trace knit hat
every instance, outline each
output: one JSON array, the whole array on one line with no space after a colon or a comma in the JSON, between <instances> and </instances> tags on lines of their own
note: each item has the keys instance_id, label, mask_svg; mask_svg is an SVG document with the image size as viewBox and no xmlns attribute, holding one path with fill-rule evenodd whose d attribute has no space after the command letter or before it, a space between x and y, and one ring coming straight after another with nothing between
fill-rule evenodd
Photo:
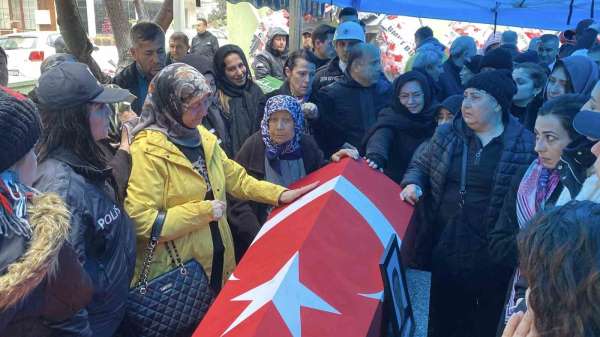
<instances>
[{"instance_id":1,"label":"knit hat","mask_svg":"<svg viewBox=\"0 0 600 337\"><path fill-rule=\"evenodd\" d=\"M515 57L514 62L518 64L520 63L524 63L528 62L533 63L539 63L540 61L537 51L529 50L522 53L521 53Z\"/></svg>"},{"instance_id":2,"label":"knit hat","mask_svg":"<svg viewBox=\"0 0 600 337\"><path fill-rule=\"evenodd\" d=\"M455 116L460 114L461 113L461 109L462 103L464 97L461 93L456 95L452 95L448 97L441 103L436 107L436 110L439 114L440 108L444 108L450 112Z\"/></svg>"},{"instance_id":3,"label":"knit hat","mask_svg":"<svg viewBox=\"0 0 600 337\"><path fill-rule=\"evenodd\" d=\"M512 55L511 55L510 51L504 48L497 48L484 55L480 64L480 69L488 67L498 70L499 69L504 69L512 71L513 65Z\"/></svg>"},{"instance_id":4,"label":"knit hat","mask_svg":"<svg viewBox=\"0 0 600 337\"><path fill-rule=\"evenodd\" d=\"M41 131L41 125L35 105L24 96L9 89L1 88L0 93L0 173L9 168L21 159L32 149L39 139Z\"/></svg>"},{"instance_id":5,"label":"knit hat","mask_svg":"<svg viewBox=\"0 0 600 337\"><path fill-rule=\"evenodd\" d=\"M504 116L507 116L510 111L513 96L517 93L517 88L510 71L506 70L495 70L491 71L487 71L476 75L467 83L466 88L472 88L484 91L496 99L496 100L501 107Z\"/></svg>"},{"instance_id":6,"label":"knit hat","mask_svg":"<svg viewBox=\"0 0 600 337\"><path fill-rule=\"evenodd\" d=\"M480 55L476 55L472 57L471 58L469 61L465 62L465 66L474 74L475 74L479 73L481 60L483 57Z\"/></svg>"}]
</instances>

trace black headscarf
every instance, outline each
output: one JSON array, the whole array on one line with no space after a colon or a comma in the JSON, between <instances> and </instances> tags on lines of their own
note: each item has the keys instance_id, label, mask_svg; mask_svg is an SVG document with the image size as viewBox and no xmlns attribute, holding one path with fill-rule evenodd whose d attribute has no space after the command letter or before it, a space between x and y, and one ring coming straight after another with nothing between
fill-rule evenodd
<instances>
[{"instance_id":1,"label":"black headscarf","mask_svg":"<svg viewBox=\"0 0 600 337\"><path fill-rule=\"evenodd\" d=\"M434 101L433 94L427 78L421 72L417 71L410 71L400 76L393 82L394 94L392 105L392 108L398 113L406 112L408 110L401 103L399 98L400 92L403 86L408 82L415 81L419 83L422 89L424 96L424 103L423 110L418 114L410 114L416 116L421 115L430 111L433 105Z\"/></svg>"},{"instance_id":2,"label":"black headscarf","mask_svg":"<svg viewBox=\"0 0 600 337\"><path fill-rule=\"evenodd\" d=\"M217 87L230 97L239 97L244 95L244 92L248 90L253 84L250 72L250 67L243 51L237 45L226 45L219 48L215 54L214 59L215 76L217 85ZM235 53L239 55L247 70L247 74L246 83L241 86L236 85L227 78L225 71L225 59L230 53Z\"/></svg>"},{"instance_id":3,"label":"black headscarf","mask_svg":"<svg viewBox=\"0 0 600 337\"><path fill-rule=\"evenodd\" d=\"M181 62L189 65L193 67L197 70L204 75L211 73L214 77L215 75L213 60L201 53L197 52L192 54L188 54L182 58Z\"/></svg>"}]
</instances>

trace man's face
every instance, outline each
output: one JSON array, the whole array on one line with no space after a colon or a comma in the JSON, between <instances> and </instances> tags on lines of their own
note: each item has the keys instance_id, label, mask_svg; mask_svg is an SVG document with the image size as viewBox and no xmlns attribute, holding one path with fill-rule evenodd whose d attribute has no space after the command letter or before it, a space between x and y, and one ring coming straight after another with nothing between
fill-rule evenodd
<instances>
[{"instance_id":1,"label":"man's face","mask_svg":"<svg viewBox=\"0 0 600 337\"><path fill-rule=\"evenodd\" d=\"M174 39L170 39L169 44L169 50L172 60L178 62L188 53L189 47L185 42L185 41L178 39L172 40Z\"/></svg>"},{"instance_id":2,"label":"man's face","mask_svg":"<svg viewBox=\"0 0 600 337\"><path fill-rule=\"evenodd\" d=\"M197 26L196 28L198 33L204 33L207 29L207 25L202 21L198 21Z\"/></svg>"},{"instance_id":3,"label":"man's face","mask_svg":"<svg viewBox=\"0 0 600 337\"><path fill-rule=\"evenodd\" d=\"M311 49L313 48L312 41L312 37L310 33L304 33L303 36L303 48L307 49Z\"/></svg>"},{"instance_id":4,"label":"man's face","mask_svg":"<svg viewBox=\"0 0 600 337\"><path fill-rule=\"evenodd\" d=\"M348 57L349 49L353 46L360 42L361 41L355 40L338 40L336 41L335 42L335 49L336 53L342 62L347 63L348 61Z\"/></svg>"},{"instance_id":5,"label":"man's face","mask_svg":"<svg viewBox=\"0 0 600 337\"><path fill-rule=\"evenodd\" d=\"M556 61L559 50L558 42L554 40L550 41L540 42L538 49L538 54L540 59L543 64L549 65Z\"/></svg>"},{"instance_id":6,"label":"man's face","mask_svg":"<svg viewBox=\"0 0 600 337\"><path fill-rule=\"evenodd\" d=\"M0 85L3 86L7 86L8 82L8 74L7 63L7 59L4 55L0 54Z\"/></svg>"},{"instance_id":7,"label":"man's face","mask_svg":"<svg viewBox=\"0 0 600 337\"><path fill-rule=\"evenodd\" d=\"M357 64L355 66L353 61L353 67L357 67L356 72L356 76L365 84L371 85L376 84L378 80L381 72L381 65L380 56L378 52L367 52L360 59L356 60Z\"/></svg>"},{"instance_id":8,"label":"man's face","mask_svg":"<svg viewBox=\"0 0 600 337\"><path fill-rule=\"evenodd\" d=\"M286 36L281 35L277 35L273 38L272 43L272 48L277 51L282 52L284 52L287 44L287 40Z\"/></svg>"},{"instance_id":9,"label":"man's face","mask_svg":"<svg viewBox=\"0 0 600 337\"><path fill-rule=\"evenodd\" d=\"M164 36L160 36L154 40L142 41L138 41L131 50L131 53L134 59L138 64L145 76L152 79L165 65L166 59L165 46L164 48L165 40Z\"/></svg>"},{"instance_id":10,"label":"man's face","mask_svg":"<svg viewBox=\"0 0 600 337\"><path fill-rule=\"evenodd\" d=\"M319 41L317 38L315 41L315 45L314 47L315 53L319 58L324 59L330 59L335 57L336 53L336 51L333 45L332 38L333 40L333 34L329 34L328 36L327 34L327 39L324 41Z\"/></svg>"}]
</instances>

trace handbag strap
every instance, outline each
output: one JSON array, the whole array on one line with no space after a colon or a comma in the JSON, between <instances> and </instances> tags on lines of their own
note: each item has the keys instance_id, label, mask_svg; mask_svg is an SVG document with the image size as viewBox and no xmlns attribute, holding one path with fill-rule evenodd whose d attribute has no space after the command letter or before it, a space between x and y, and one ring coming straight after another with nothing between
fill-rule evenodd
<instances>
[{"instance_id":1,"label":"handbag strap","mask_svg":"<svg viewBox=\"0 0 600 337\"><path fill-rule=\"evenodd\" d=\"M140 294L144 295L147 290L149 269L154 255L155 250L159 240L162 229L166 216L166 212L159 211L155 220L153 224L149 241L145 252L143 265L141 270L141 274L138 283Z\"/></svg>"},{"instance_id":2,"label":"handbag strap","mask_svg":"<svg viewBox=\"0 0 600 337\"><path fill-rule=\"evenodd\" d=\"M224 264L224 253L225 249L220 232L218 222L214 221L210 223L210 228L213 245L212 269L211 273L210 284L215 293L219 293L222 283L222 279Z\"/></svg>"},{"instance_id":3,"label":"handbag strap","mask_svg":"<svg viewBox=\"0 0 600 337\"><path fill-rule=\"evenodd\" d=\"M459 197L459 206L461 209L463 208L465 203L466 187L467 170L468 154L468 145L466 139L463 143L462 161L461 170L460 184Z\"/></svg>"}]
</instances>

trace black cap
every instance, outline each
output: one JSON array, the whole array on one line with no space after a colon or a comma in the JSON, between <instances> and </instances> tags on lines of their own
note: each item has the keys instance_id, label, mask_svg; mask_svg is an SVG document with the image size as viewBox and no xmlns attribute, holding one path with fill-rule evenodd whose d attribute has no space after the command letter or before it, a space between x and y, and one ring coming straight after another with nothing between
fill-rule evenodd
<instances>
[{"instance_id":1,"label":"black cap","mask_svg":"<svg viewBox=\"0 0 600 337\"><path fill-rule=\"evenodd\" d=\"M596 140L600 140L600 112L596 112L587 110L583 110L577 113L573 121L573 127L578 133L582 135Z\"/></svg>"},{"instance_id":2,"label":"black cap","mask_svg":"<svg viewBox=\"0 0 600 337\"><path fill-rule=\"evenodd\" d=\"M480 70L487 67L492 68L497 70L504 69L512 71L513 67L513 62L511 52L504 48L496 48L483 56L480 63Z\"/></svg>"},{"instance_id":3,"label":"black cap","mask_svg":"<svg viewBox=\"0 0 600 337\"><path fill-rule=\"evenodd\" d=\"M40 103L45 106L63 108L71 108L82 104L91 103L115 103L119 102L130 101L132 96L128 90L112 87L105 87L100 84L85 64L76 62L67 62L57 65L46 72L39 78L37 93Z\"/></svg>"},{"instance_id":4,"label":"black cap","mask_svg":"<svg viewBox=\"0 0 600 337\"><path fill-rule=\"evenodd\" d=\"M510 71L503 69L500 70L497 70L482 72L476 75L468 81L466 88L472 88L480 90L483 90L496 99L497 103L501 106L504 116L509 114L513 96L517 93L517 87L513 79Z\"/></svg>"}]
</instances>

